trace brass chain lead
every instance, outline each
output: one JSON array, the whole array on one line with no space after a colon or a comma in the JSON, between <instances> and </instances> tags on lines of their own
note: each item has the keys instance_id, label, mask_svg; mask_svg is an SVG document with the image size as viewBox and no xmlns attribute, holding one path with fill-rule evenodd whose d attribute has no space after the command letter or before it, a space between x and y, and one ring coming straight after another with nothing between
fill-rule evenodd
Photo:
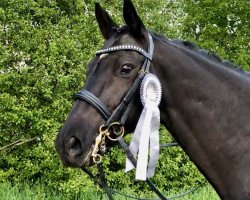
<instances>
[{"instance_id":1,"label":"brass chain lead","mask_svg":"<svg viewBox=\"0 0 250 200\"><path fill-rule=\"evenodd\" d=\"M106 149L105 143L105 139L106 137L112 141L117 141L117 139L119 137L123 137L124 133L124 127L118 122L114 122L108 127L107 127L104 125L100 126L99 130L99 134L96 138L95 140L95 144L91 155L93 158L93 162L96 163L100 163L102 159L102 157L99 153L98 155L99 150L103 153L105 153ZM110 135L111 135L112 132L117 138L112 138Z\"/></svg>"}]
</instances>

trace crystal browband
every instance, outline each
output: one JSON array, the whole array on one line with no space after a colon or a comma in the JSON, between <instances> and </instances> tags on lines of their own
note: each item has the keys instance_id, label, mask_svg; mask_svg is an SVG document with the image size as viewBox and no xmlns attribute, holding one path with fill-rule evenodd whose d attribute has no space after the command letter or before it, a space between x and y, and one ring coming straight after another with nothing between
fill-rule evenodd
<instances>
[{"instance_id":1,"label":"crystal browband","mask_svg":"<svg viewBox=\"0 0 250 200\"><path fill-rule=\"evenodd\" d=\"M141 48L137 46L133 45L117 45L119 46L114 46L109 48L100 50L96 52L96 55L99 55L112 52L126 50L132 50L137 52L141 54L150 60L152 60L152 55L151 55Z\"/></svg>"}]
</instances>

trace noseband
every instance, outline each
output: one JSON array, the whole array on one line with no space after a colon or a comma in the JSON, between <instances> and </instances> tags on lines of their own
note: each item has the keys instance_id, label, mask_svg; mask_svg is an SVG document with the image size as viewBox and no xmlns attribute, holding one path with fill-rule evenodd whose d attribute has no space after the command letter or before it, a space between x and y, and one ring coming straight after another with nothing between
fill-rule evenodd
<instances>
[{"instance_id":1,"label":"noseband","mask_svg":"<svg viewBox=\"0 0 250 200\"><path fill-rule=\"evenodd\" d=\"M133 105L133 100L135 95L135 91L138 89L145 74L149 72L149 67L150 67L153 55L154 47L152 36L148 33L148 48L147 52L143 49L137 46L128 44L115 46L97 51L95 56L101 56L101 55L118 51L133 51L137 52L145 57L144 63L143 64L139 72L139 74L125 96L122 100L121 102L114 111L115 112L111 112L102 100L97 97L92 93L86 89L82 89L79 93L76 94L76 98L87 102L93 106L100 114L106 121L105 126L109 126L114 122L119 122L123 126L130 112Z\"/></svg>"}]
</instances>

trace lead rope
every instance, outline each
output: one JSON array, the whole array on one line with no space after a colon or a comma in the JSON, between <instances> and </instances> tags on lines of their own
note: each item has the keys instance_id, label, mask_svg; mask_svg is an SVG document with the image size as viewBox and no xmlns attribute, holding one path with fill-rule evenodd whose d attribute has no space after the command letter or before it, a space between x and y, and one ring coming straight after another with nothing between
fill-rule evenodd
<instances>
[{"instance_id":1,"label":"lead rope","mask_svg":"<svg viewBox=\"0 0 250 200\"><path fill-rule=\"evenodd\" d=\"M110 200L114 200L112 194L113 191L108 187L105 176L101 162L98 162L97 164L99 175L101 179L101 182L97 179L92 172L85 168L81 168L83 171L84 172L92 178L94 182L98 184L100 187L104 189L109 199Z\"/></svg>"},{"instance_id":2,"label":"lead rope","mask_svg":"<svg viewBox=\"0 0 250 200\"><path fill-rule=\"evenodd\" d=\"M101 180L102 185L105 191L108 196L109 200L114 200L112 196L112 194L107 184L105 176L103 169L103 166L100 161L99 163L98 161L97 165Z\"/></svg>"}]
</instances>

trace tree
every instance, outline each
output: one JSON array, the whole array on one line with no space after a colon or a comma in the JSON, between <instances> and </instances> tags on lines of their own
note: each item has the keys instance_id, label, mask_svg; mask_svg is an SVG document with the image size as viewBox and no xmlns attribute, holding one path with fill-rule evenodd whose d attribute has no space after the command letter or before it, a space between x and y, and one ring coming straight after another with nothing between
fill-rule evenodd
<instances>
[{"instance_id":1,"label":"tree","mask_svg":"<svg viewBox=\"0 0 250 200\"><path fill-rule=\"evenodd\" d=\"M81 88L85 75L85 67L88 60L93 53L88 50L94 47L99 36L92 35L97 26L85 26L91 24L94 19L93 15L89 15L88 5L81 1L75 1L71 3L60 1L4 0L0 2L0 50L0 88L1 92L0 97L0 147L4 146L10 143L24 139L28 139L36 137L40 137L40 142L33 144L27 143L27 144L14 149L10 152L7 150L1 152L0 165L0 179L20 180L41 181L47 184L63 188L71 176L75 174L63 169L54 149L54 139L74 99L74 93ZM63 185L59 180L65 180Z\"/></svg>"},{"instance_id":2,"label":"tree","mask_svg":"<svg viewBox=\"0 0 250 200\"><path fill-rule=\"evenodd\" d=\"M182 32L184 37L194 40L204 48L218 53L223 59L228 59L241 66L246 70L250 70L249 47L250 36L249 32L250 28L249 14L250 8L250 2L245 0L234 0L224 1L214 0L216 1L208 0L201 1L197 0L186 0L183 9L187 16L184 18L183 23Z\"/></svg>"}]
</instances>

